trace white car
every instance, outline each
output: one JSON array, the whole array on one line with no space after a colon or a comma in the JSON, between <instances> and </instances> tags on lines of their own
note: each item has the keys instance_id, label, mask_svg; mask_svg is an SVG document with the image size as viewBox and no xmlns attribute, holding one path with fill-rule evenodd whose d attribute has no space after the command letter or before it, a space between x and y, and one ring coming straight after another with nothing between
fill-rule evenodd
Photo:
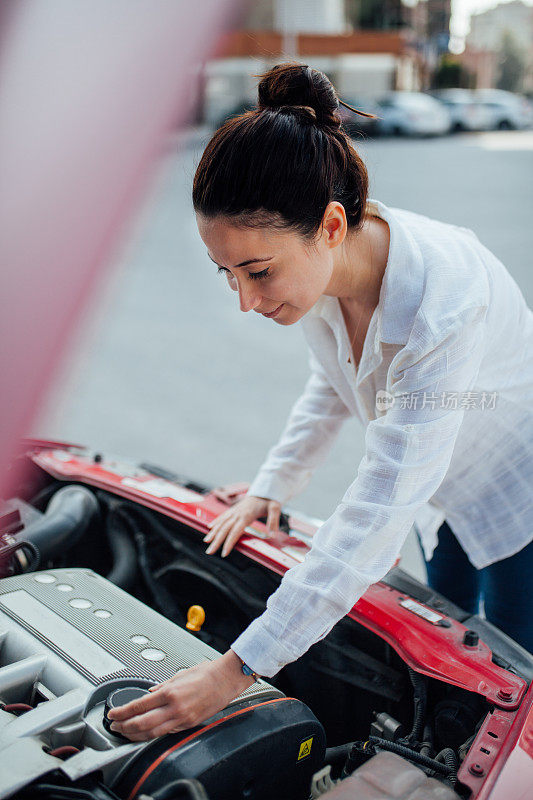
<instances>
[{"instance_id":1,"label":"white car","mask_svg":"<svg viewBox=\"0 0 533 800\"><path fill-rule=\"evenodd\" d=\"M533 126L533 106L529 100L523 96L502 90L492 89L480 89L475 92L476 97L488 110L491 116L491 122L490 129L496 130L525 129Z\"/></svg>"},{"instance_id":2,"label":"white car","mask_svg":"<svg viewBox=\"0 0 533 800\"><path fill-rule=\"evenodd\" d=\"M413 92L393 92L379 99L379 110L378 131L383 134L419 136L443 135L449 132L451 125L450 115L444 105L428 94Z\"/></svg>"},{"instance_id":3,"label":"white car","mask_svg":"<svg viewBox=\"0 0 533 800\"><path fill-rule=\"evenodd\" d=\"M446 107L450 114L451 120L451 132L488 130L492 127L493 115L487 105L480 100L473 91L459 88L432 91L432 95Z\"/></svg>"}]
</instances>

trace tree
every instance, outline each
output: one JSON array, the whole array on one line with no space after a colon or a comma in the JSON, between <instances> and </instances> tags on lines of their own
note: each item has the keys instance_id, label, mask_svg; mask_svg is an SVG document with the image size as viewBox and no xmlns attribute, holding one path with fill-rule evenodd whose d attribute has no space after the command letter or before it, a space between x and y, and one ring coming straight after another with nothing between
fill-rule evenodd
<instances>
[{"instance_id":1,"label":"tree","mask_svg":"<svg viewBox=\"0 0 533 800\"><path fill-rule=\"evenodd\" d=\"M401 0L345 0L345 13L350 24L356 29L388 30L401 28L407 25L406 16L406 11Z\"/></svg>"},{"instance_id":2,"label":"tree","mask_svg":"<svg viewBox=\"0 0 533 800\"><path fill-rule=\"evenodd\" d=\"M432 78L432 88L436 89L459 88L474 88L474 75L464 67L458 59L448 54L444 54L441 58Z\"/></svg>"},{"instance_id":3,"label":"tree","mask_svg":"<svg viewBox=\"0 0 533 800\"><path fill-rule=\"evenodd\" d=\"M511 31L505 30L502 35L500 51L499 68L499 73L497 81L497 88L514 92L518 91L522 88L525 71L525 56L515 37Z\"/></svg>"}]
</instances>

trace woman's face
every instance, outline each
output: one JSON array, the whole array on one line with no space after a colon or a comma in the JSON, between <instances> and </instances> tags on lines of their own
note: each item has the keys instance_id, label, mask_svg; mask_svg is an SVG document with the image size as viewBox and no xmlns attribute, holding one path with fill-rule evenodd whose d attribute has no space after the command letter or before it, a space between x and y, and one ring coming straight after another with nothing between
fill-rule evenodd
<instances>
[{"instance_id":1,"label":"woman's face","mask_svg":"<svg viewBox=\"0 0 533 800\"><path fill-rule=\"evenodd\" d=\"M331 250L320 237L315 246L310 247L300 235L292 231L275 229L266 226L252 229L239 226L224 217L209 218L197 213L198 230L210 257L219 266L219 272L224 274L231 288L239 294L240 308L244 312L252 310L265 315L275 312L274 320L281 325L290 325L298 321L326 291L332 274L333 264Z\"/></svg>"}]
</instances>

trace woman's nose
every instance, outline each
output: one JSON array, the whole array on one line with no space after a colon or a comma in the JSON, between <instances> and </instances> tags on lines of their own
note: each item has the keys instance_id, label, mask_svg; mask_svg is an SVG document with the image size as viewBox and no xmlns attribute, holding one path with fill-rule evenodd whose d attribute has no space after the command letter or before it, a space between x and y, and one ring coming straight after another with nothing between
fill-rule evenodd
<instances>
[{"instance_id":1,"label":"woman's nose","mask_svg":"<svg viewBox=\"0 0 533 800\"><path fill-rule=\"evenodd\" d=\"M239 288L240 311L247 312L257 307L261 302L261 296L257 289L250 285L246 286L241 284Z\"/></svg>"}]
</instances>

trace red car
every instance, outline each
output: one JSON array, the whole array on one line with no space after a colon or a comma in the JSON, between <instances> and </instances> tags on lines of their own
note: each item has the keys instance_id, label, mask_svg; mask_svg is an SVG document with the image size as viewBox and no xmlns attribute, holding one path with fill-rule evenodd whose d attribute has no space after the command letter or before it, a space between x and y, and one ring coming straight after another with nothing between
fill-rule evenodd
<instances>
[{"instance_id":1,"label":"red car","mask_svg":"<svg viewBox=\"0 0 533 800\"><path fill-rule=\"evenodd\" d=\"M13 496L0 505L0 643L0 735L1 745L0 798L211 798L335 798L517 800L533 797L533 656L479 616L471 616L397 567L365 594L325 638L271 679L254 684L220 713L191 730L137 744L119 738L107 728L106 710L128 701L181 669L218 656L262 610L286 571L305 557L317 525L299 515L283 515L279 534L268 540L262 520L249 527L229 557L206 556L203 538L212 519L247 490L245 485L213 489L148 464L137 464L64 443L26 439L12 468L25 465Z\"/></svg>"}]
</instances>

